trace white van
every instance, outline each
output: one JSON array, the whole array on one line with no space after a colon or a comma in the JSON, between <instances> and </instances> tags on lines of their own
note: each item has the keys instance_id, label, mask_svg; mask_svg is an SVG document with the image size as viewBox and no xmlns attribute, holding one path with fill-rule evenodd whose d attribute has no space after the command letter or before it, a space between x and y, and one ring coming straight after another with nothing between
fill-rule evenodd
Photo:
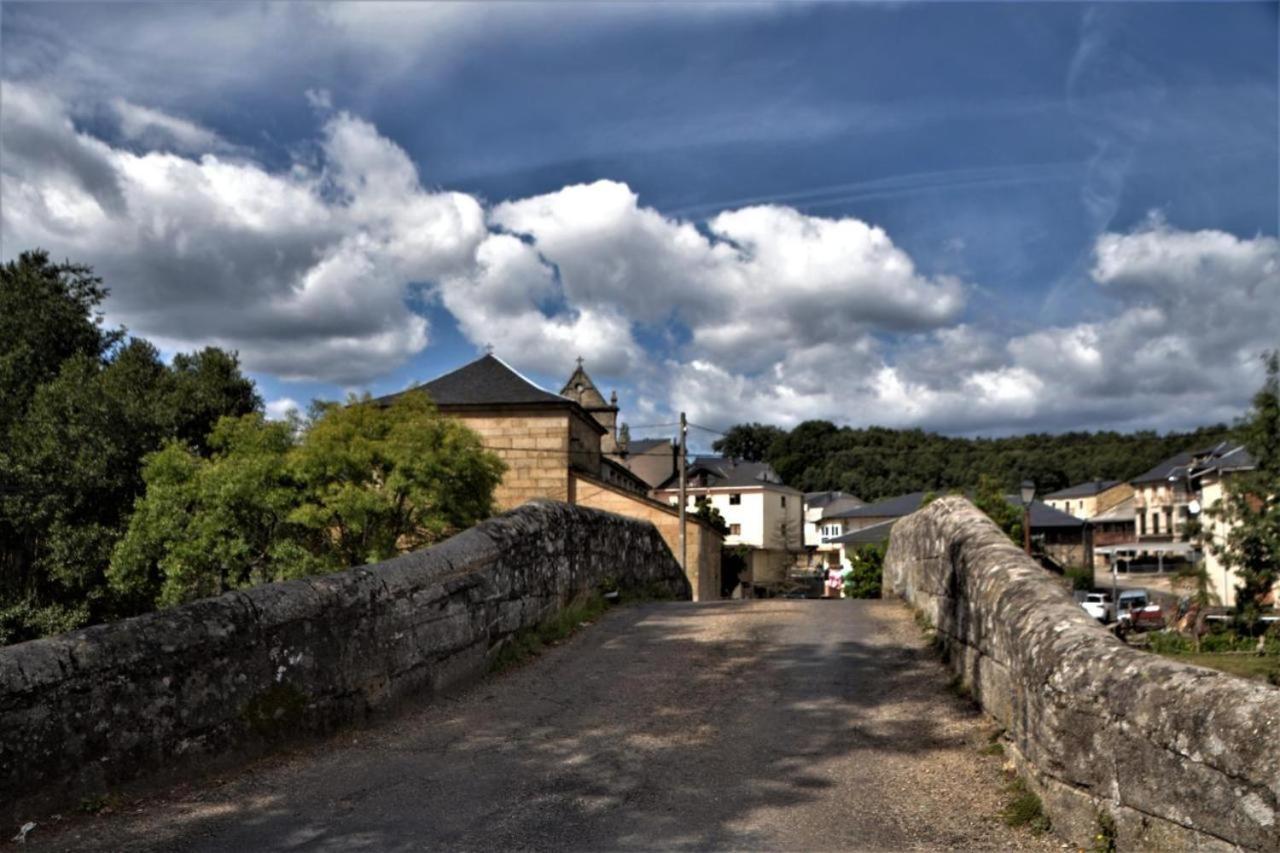
<instances>
[{"instance_id":1,"label":"white van","mask_svg":"<svg viewBox=\"0 0 1280 853\"><path fill-rule=\"evenodd\" d=\"M1125 622L1131 620L1134 611L1146 608L1151 603L1147 590L1139 590L1126 590L1118 593L1116 604L1116 619L1120 622Z\"/></svg>"}]
</instances>

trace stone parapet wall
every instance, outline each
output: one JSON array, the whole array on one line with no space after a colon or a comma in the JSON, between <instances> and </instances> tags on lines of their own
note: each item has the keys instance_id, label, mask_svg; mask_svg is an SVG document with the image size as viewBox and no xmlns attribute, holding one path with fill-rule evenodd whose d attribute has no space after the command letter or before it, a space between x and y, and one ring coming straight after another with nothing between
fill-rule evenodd
<instances>
[{"instance_id":1,"label":"stone parapet wall","mask_svg":"<svg viewBox=\"0 0 1280 853\"><path fill-rule=\"evenodd\" d=\"M290 739L329 732L410 695L430 694L485 672L492 654L513 632L536 625L567 602L611 579L624 588L660 588L687 599L689 583L652 524L549 501L537 501L485 522L434 547L383 563L325 576L266 585L127 620L0 649L0 814L16 822L144 778L153 783L189 778L193 773L238 762Z\"/></svg>"},{"instance_id":2,"label":"stone parapet wall","mask_svg":"<svg viewBox=\"0 0 1280 853\"><path fill-rule=\"evenodd\" d=\"M989 519L963 498L946 496L895 524L885 562L885 588L910 602L934 623L952 666L984 708L1004 727L1009 754L1044 802L1056 832L1073 843L1091 850L1102 825L1113 821L1117 846L1123 850L1280 850L1277 804L1280 799L1280 689L1180 663L1127 647L1090 619L1050 575L1027 558Z\"/></svg>"}]
</instances>

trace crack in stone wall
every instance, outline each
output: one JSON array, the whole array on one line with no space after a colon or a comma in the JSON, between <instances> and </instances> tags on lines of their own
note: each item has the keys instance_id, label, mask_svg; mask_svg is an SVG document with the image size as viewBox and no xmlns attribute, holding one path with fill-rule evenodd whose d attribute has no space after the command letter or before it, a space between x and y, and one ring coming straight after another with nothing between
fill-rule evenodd
<instances>
[{"instance_id":1,"label":"crack in stone wall","mask_svg":"<svg viewBox=\"0 0 1280 853\"><path fill-rule=\"evenodd\" d=\"M429 695L485 673L492 653L515 631L536 625L569 601L611 579L623 589L660 588L678 598L691 594L683 572L653 524L552 501L533 501L432 547L382 563L333 574L261 586L122 621L0 649L0 812L9 820L76 805L83 797L134 784L163 784L239 763L288 741L325 734L413 695Z\"/></svg>"},{"instance_id":2,"label":"crack in stone wall","mask_svg":"<svg viewBox=\"0 0 1280 853\"><path fill-rule=\"evenodd\" d=\"M1169 660L1127 647L1090 618L1058 582L1025 555L986 516L961 497L946 497L896 523L885 560L884 586L925 614L936 628L952 667L982 706L1004 728L1014 763L1043 799L1057 833L1074 844L1091 848L1103 813L1113 816L1120 849L1280 850L1280 689Z\"/></svg>"}]
</instances>

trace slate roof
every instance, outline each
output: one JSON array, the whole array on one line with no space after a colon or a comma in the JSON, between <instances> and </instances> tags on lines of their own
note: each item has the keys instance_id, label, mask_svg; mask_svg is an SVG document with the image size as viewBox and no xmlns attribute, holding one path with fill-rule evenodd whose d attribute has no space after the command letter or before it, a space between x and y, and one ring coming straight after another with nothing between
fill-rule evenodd
<instances>
[{"instance_id":1,"label":"slate roof","mask_svg":"<svg viewBox=\"0 0 1280 853\"><path fill-rule=\"evenodd\" d=\"M896 518L912 513L920 507L927 492L918 491L835 513L828 516L824 513L824 518Z\"/></svg>"},{"instance_id":2,"label":"slate roof","mask_svg":"<svg viewBox=\"0 0 1280 853\"><path fill-rule=\"evenodd\" d=\"M1218 470L1227 471L1253 467L1253 461L1242 445L1229 442L1222 442L1213 447L1180 453L1163 461L1151 469L1130 481L1135 484L1167 481L1171 478L1178 479L1188 476L1196 476L1209 471Z\"/></svg>"},{"instance_id":3,"label":"slate roof","mask_svg":"<svg viewBox=\"0 0 1280 853\"><path fill-rule=\"evenodd\" d=\"M833 537L825 541L832 543L846 544L875 544L884 542L888 540L892 527L898 519L892 519L855 530L838 537Z\"/></svg>"},{"instance_id":4,"label":"slate roof","mask_svg":"<svg viewBox=\"0 0 1280 853\"><path fill-rule=\"evenodd\" d=\"M437 406L443 409L464 408L542 407L576 409L598 432L608 432L576 402L544 389L525 377L493 354L486 355L453 371L408 390L426 392ZM387 404L409 391L403 391L374 399L376 403Z\"/></svg>"},{"instance_id":5,"label":"slate roof","mask_svg":"<svg viewBox=\"0 0 1280 853\"><path fill-rule=\"evenodd\" d=\"M920 491L887 499L873 504L833 514L830 518L884 518L895 519L913 512L921 507L926 492ZM1084 521L1052 507L1038 500L1032 503L1030 510L1032 528L1078 528L1084 525ZM1015 507L1022 507L1017 495L1006 495L1006 500Z\"/></svg>"},{"instance_id":6,"label":"slate roof","mask_svg":"<svg viewBox=\"0 0 1280 853\"><path fill-rule=\"evenodd\" d=\"M786 489L780 478L768 463L737 461L722 457L694 457L686 468L686 478L691 481L696 474L706 473L711 481L705 486L695 486L695 488L719 488L772 486ZM678 487L679 477L676 473L657 488L663 490Z\"/></svg>"},{"instance_id":7,"label":"slate roof","mask_svg":"<svg viewBox=\"0 0 1280 853\"><path fill-rule=\"evenodd\" d=\"M1039 500L1034 500L1030 507L1030 520L1032 529L1053 528L1080 528L1087 524L1084 520L1057 509ZM1020 509L1022 506L1018 495L1006 495L1005 497L1009 504Z\"/></svg>"},{"instance_id":8,"label":"slate roof","mask_svg":"<svg viewBox=\"0 0 1280 853\"><path fill-rule=\"evenodd\" d=\"M1119 484L1119 481L1103 480L1098 480L1078 484L1046 495L1045 499L1059 499L1093 497Z\"/></svg>"},{"instance_id":9,"label":"slate roof","mask_svg":"<svg viewBox=\"0 0 1280 853\"><path fill-rule=\"evenodd\" d=\"M866 505L864 501L852 496L845 496L836 499L827 504L824 508L821 518L825 519L838 517L838 514L848 510L855 509Z\"/></svg>"},{"instance_id":10,"label":"slate roof","mask_svg":"<svg viewBox=\"0 0 1280 853\"><path fill-rule=\"evenodd\" d=\"M853 495L847 494L841 491L805 492L804 501L808 507L815 508L827 507L845 501L845 509L866 504L865 502Z\"/></svg>"}]
</instances>

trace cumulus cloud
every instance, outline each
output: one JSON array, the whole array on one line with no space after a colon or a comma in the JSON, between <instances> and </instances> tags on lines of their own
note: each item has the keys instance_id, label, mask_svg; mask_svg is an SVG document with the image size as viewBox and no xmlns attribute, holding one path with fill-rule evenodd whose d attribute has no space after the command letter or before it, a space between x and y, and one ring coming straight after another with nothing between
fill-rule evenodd
<instances>
[{"instance_id":1,"label":"cumulus cloud","mask_svg":"<svg viewBox=\"0 0 1280 853\"><path fill-rule=\"evenodd\" d=\"M824 371L787 359L754 376L699 362L684 366L678 404L714 424L761 418L764 411L785 425L816 416L847 423L921 426L952 431L1002 432L1104 425L1159 429L1234 419L1262 379L1258 355L1280 345L1280 240L1266 236L1242 238L1215 230L1181 231L1155 217L1130 233L1105 233L1096 240L1092 283L1114 299L1109 319L1037 330L999 344L993 334L962 324L903 339L894 347L868 347L865 342L832 354ZM824 390L815 374L839 391Z\"/></svg>"},{"instance_id":2,"label":"cumulus cloud","mask_svg":"<svg viewBox=\"0 0 1280 853\"><path fill-rule=\"evenodd\" d=\"M931 278L918 274L909 256L894 245L884 231L852 218L834 219L808 216L785 206L757 206L721 213L700 228L641 205L636 194L624 184L605 180L498 205L489 218L499 227L524 236L558 272L563 295L571 304L601 306L641 324L658 325L674 320L689 331L694 354L758 371L792 354L873 329L901 330L937 327L955 318L964 307L965 292L959 281L945 277Z\"/></svg>"},{"instance_id":3,"label":"cumulus cloud","mask_svg":"<svg viewBox=\"0 0 1280 853\"><path fill-rule=\"evenodd\" d=\"M819 217L779 205L747 205L696 223L646 207L629 185L603 180L486 207L471 195L425 188L414 161L370 123L337 109L328 93L307 93L321 123L314 159L274 170L229 151L213 131L149 106L115 101L123 136L142 152L114 146L77 127L64 100L40 88L7 80L0 126L1 251L7 258L36 245L93 264L111 286L110 316L172 350L212 344L238 349L247 368L286 379L316 379L349 386L367 384L424 350L431 340L427 320L407 305L416 296L450 311L464 335L529 371L560 376L580 353L599 377L627 382L648 421L683 408L696 421L718 427L747 419L790 425L815 416L842 422L992 432L1105 424L1158 427L1232 418L1260 379L1256 355L1280 342L1280 244L1275 237L1179 230L1155 216L1128 233L1102 233L1096 242L1089 282L1111 308L1087 322L1033 330L1008 340L966 313L967 283L923 271L884 230L853 217ZM275 416L293 402L285 397L270 404Z\"/></svg>"},{"instance_id":4,"label":"cumulus cloud","mask_svg":"<svg viewBox=\"0 0 1280 853\"><path fill-rule=\"evenodd\" d=\"M214 132L194 122L151 108L132 103L122 98L115 98L112 104L123 137L151 149L162 149L167 148L187 153L198 153L235 150L232 146Z\"/></svg>"},{"instance_id":5,"label":"cumulus cloud","mask_svg":"<svg viewBox=\"0 0 1280 853\"><path fill-rule=\"evenodd\" d=\"M322 165L274 172L252 162L206 153L197 158L168 151L133 152L112 147L74 127L64 104L25 85L7 82L0 136L3 146L3 252L7 257L32 246L44 246L58 255L89 260L113 287L108 306L113 318L176 347L215 344L240 350L246 366L288 378L312 378L346 384L362 383L398 365L428 345L427 321L405 305L414 282L426 282L468 266L486 233L481 205L465 194L425 190L408 156L366 122L341 111L326 119L320 144Z\"/></svg>"}]
</instances>

